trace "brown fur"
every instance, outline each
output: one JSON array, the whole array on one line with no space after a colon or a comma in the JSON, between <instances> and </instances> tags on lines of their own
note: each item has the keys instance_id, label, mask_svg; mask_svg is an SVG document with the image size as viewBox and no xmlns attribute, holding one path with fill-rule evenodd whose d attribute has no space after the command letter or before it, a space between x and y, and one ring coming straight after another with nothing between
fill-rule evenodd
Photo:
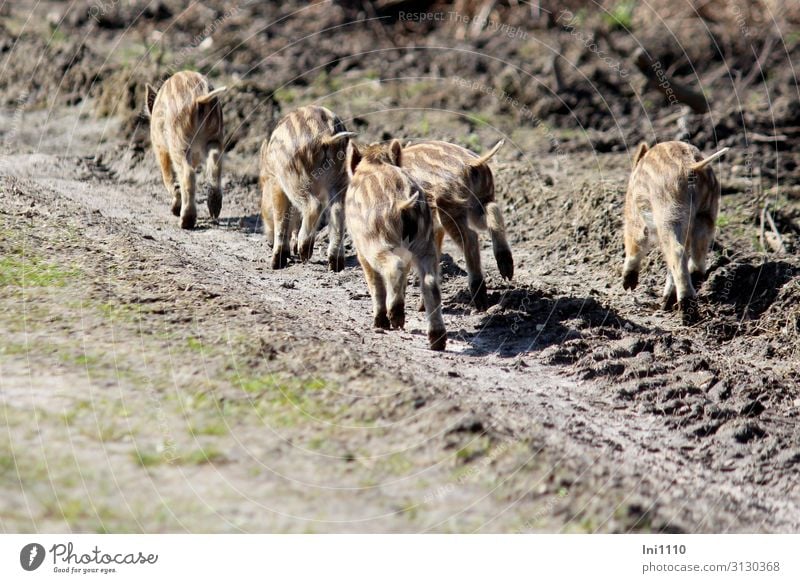
<instances>
[{"instance_id":1,"label":"brown fur","mask_svg":"<svg viewBox=\"0 0 800 583\"><path fill-rule=\"evenodd\" d=\"M487 307L487 293L481 265L479 237L476 230L490 230L493 246L493 251L501 276L510 280L513 276L514 267L512 254L508 244L502 212L496 201L493 175L488 162L502 145L502 141L481 157L460 146L440 141L427 141L408 146L403 151L403 166L426 193L430 206L435 209L437 254L440 255L444 232L464 251L472 300L476 307L482 310Z\"/></svg>"},{"instance_id":2,"label":"brown fur","mask_svg":"<svg viewBox=\"0 0 800 583\"><path fill-rule=\"evenodd\" d=\"M190 71L182 71L171 76L157 92L151 85L146 86L146 110L150 116L151 140L161 171L164 185L173 197L172 213L180 217L181 228L192 229L198 217L195 202L195 170L204 161L209 188L207 203L210 215L214 221L218 219L222 206L221 171L224 137L222 109L218 97L226 88L213 89L204 75Z\"/></svg>"},{"instance_id":3,"label":"brown fur","mask_svg":"<svg viewBox=\"0 0 800 583\"><path fill-rule=\"evenodd\" d=\"M344 268L344 197L347 186L347 173L344 168L344 160L347 144L352 133L347 131L340 119L328 109L317 106L306 106L293 111L280 120L261 153L260 168L262 195L262 216L266 209L271 209L272 224L268 225L265 217L265 233L273 237L272 268L279 269L286 265L290 254L294 207L302 216L298 237L299 256L302 261L308 261L311 257L322 214L328 211L330 227L328 262L330 269L338 271Z\"/></svg>"},{"instance_id":4,"label":"brown fur","mask_svg":"<svg viewBox=\"0 0 800 583\"><path fill-rule=\"evenodd\" d=\"M348 144L347 169L351 179L346 198L346 220L363 269L373 302L374 326L382 328L403 328L405 321L405 291L410 267L413 263L421 280L423 297L428 321L428 336L431 349L444 350L446 343L446 335L441 308L438 261L433 235L433 218L428 204L419 187L401 167L401 145L396 139L389 147L369 146L362 153L354 143Z\"/></svg>"},{"instance_id":5,"label":"brown fur","mask_svg":"<svg viewBox=\"0 0 800 583\"><path fill-rule=\"evenodd\" d=\"M697 148L682 142L675 141L658 144L649 150L645 143L639 146L633 160L634 167L630 178L626 195L624 224L625 262L623 269L623 285L625 289L633 289L637 286L641 261L646 256L652 241L658 239L668 267L668 274L663 296L663 307L670 310L677 301L684 323L693 323L699 318L695 287L705 278L707 253L713 240L721 192L719 183L709 163L725 153L725 149L705 159Z\"/></svg>"}]
</instances>

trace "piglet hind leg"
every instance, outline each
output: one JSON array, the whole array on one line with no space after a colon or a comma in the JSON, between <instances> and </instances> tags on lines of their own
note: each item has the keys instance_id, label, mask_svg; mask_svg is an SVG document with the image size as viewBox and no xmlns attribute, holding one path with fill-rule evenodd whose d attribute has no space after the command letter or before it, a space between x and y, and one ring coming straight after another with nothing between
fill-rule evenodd
<instances>
[{"instance_id":1,"label":"piglet hind leg","mask_svg":"<svg viewBox=\"0 0 800 583\"><path fill-rule=\"evenodd\" d=\"M478 234L474 230L467 228L464 232L464 247L465 261L467 266L469 285L473 304L478 311L486 311L489 302L485 279L481 268L480 245Z\"/></svg>"},{"instance_id":2,"label":"piglet hind leg","mask_svg":"<svg viewBox=\"0 0 800 583\"><path fill-rule=\"evenodd\" d=\"M288 265L290 240L291 236L290 227L292 208L289 200L280 186L276 184L272 188L272 207L274 231L273 250L271 265L272 269L280 269L284 268Z\"/></svg>"},{"instance_id":3,"label":"piglet hind leg","mask_svg":"<svg viewBox=\"0 0 800 583\"><path fill-rule=\"evenodd\" d=\"M438 225L438 219L434 227L434 237L436 252L436 262L437 268L440 264L441 260L443 242L445 234L443 227L439 224ZM420 286L420 297L418 305L418 312L425 312L425 304L424 297L422 294L422 290L421 286L422 280L419 280Z\"/></svg>"},{"instance_id":4,"label":"piglet hind leg","mask_svg":"<svg viewBox=\"0 0 800 583\"><path fill-rule=\"evenodd\" d=\"M677 300L676 289L672 275L668 270L664 289L662 295L662 304L661 306L663 311L671 311L676 304Z\"/></svg>"},{"instance_id":5,"label":"piglet hind leg","mask_svg":"<svg viewBox=\"0 0 800 583\"><path fill-rule=\"evenodd\" d=\"M430 350L443 351L446 347L447 336L442 314L441 291L440 293L438 264L435 254L428 254L418 259L416 267L419 274L428 325L428 338Z\"/></svg>"},{"instance_id":6,"label":"piglet hind leg","mask_svg":"<svg viewBox=\"0 0 800 583\"><path fill-rule=\"evenodd\" d=\"M343 270L345 265L344 242L344 203L341 194L331 200L331 204L329 212L330 219L329 232L329 244L327 254L328 266L331 271L338 272Z\"/></svg>"},{"instance_id":7,"label":"piglet hind leg","mask_svg":"<svg viewBox=\"0 0 800 583\"><path fill-rule=\"evenodd\" d=\"M222 152L219 144L214 143L209 146L207 154L206 163L207 193L207 204L210 216L215 221L219 220L222 204L221 175L222 163Z\"/></svg>"},{"instance_id":8,"label":"piglet hind leg","mask_svg":"<svg viewBox=\"0 0 800 583\"><path fill-rule=\"evenodd\" d=\"M703 214L696 215L693 227L691 245L691 254L689 262L689 269L692 285L696 291L706 279L707 267L707 258L714 235L715 225L715 219L709 214Z\"/></svg>"},{"instance_id":9,"label":"piglet hind leg","mask_svg":"<svg viewBox=\"0 0 800 583\"><path fill-rule=\"evenodd\" d=\"M267 179L262 181L261 188L261 202L260 207L262 223L262 228L265 240L270 245L274 245L274 236L275 230L274 225L272 193L273 187L271 180Z\"/></svg>"},{"instance_id":10,"label":"piglet hind leg","mask_svg":"<svg viewBox=\"0 0 800 583\"><path fill-rule=\"evenodd\" d=\"M382 276L373 269L370 265L363 257L359 256L359 261L362 267L369 290L373 306L373 326L378 329L390 329L390 323L386 309L386 287Z\"/></svg>"},{"instance_id":11,"label":"piglet hind leg","mask_svg":"<svg viewBox=\"0 0 800 583\"><path fill-rule=\"evenodd\" d=\"M649 237L646 228L637 220L625 221L624 232L625 259L623 267L623 288L626 290L634 290L638 286L640 269L642 261L649 251Z\"/></svg>"},{"instance_id":12,"label":"piglet hind leg","mask_svg":"<svg viewBox=\"0 0 800 583\"><path fill-rule=\"evenodd\" d=\"M299 235L299 254L301 261L306 262L310 260L313 254L316 234L322 213L322 206L316 198L312 196L303 210L303 215Z\"/></svg>"},{"instance_id":13,"label":"piglet hind leg","mask_svg":"<svg viewBox=\"0 0 800 583\"><path fill-rule=\"evenodd\" d=\"M181 228L186 229L193 229L195 225L197 216L197 211L195 201L196 178L194 169L191 164L189 158L182 160L180 178L181 200L180 223Z\"/></svg>"},{"instance_id":14,"label":"piglet hind leg","mask_svg":"<svg viewBox=\"0 0 800 583\"><path fill-rule=\"evenodd\" d=\"M477 233L469 227L466 217L453 217L440 214L442 224L447 232L460 248L464 254L468 275L469 288L471 297L471 302L478 311L484 311L488 306L488 299L486 285L481 266L480 245Z\"/></svg>"},{"instance_id":15,"label":"piglet hind leg","mask_svg":"<svg viewBox=\"0 0 800 583\"><path fill-rule=\"evenodd\" d=\"M688 325L696 323L700 318L695 290L692 284L688 266L689 260L687 249L683 242L686 242L686 231L684 223L667 223L660 233L661 245L668 268L675 285L678 306L683 324Z\"/></svg>"},{"instance_id":16,"label":"piglet hind leg","mask_svg":"<svg viewBox=\"0 0 800 583\"><path fill-rule=\"evenodd\" d=\"M172 197L171 211L175 217L180 216L182 202L181 197L181 187L179 182L175 180L175 175L170 154L166 149L158 149L157 156L162 176L163 183L168 192Z\"/></svg>"},{"instance_id":17,"label":"piglet hind leg","mask_svg":"<svg viewBox=\"0 0 800 583\"><path fill-rule=\"evenodd\" d=\"M405 325L405 295L409 269L409 265L399 257L391 253L384 253L380 260L381 264L381 269L386 286L386 302L389 320L393 328L398 329L404 329Z\"/></svg>"}]
</instances>

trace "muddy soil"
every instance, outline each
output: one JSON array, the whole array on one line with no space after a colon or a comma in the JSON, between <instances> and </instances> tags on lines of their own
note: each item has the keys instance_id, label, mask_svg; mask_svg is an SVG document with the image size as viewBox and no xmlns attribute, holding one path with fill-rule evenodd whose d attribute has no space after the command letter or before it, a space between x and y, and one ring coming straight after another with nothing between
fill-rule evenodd
<instances>
[{"instance_id":1,"label":"muddy soil","mask_svg":"<svg viewBox=\"0 0 800 583\"><path fill-rule=\"evenodd\" d=\"M0 207L0 389L7 432L0 440L0 521L5 531L188 531L791 532L800 529L800 431L800 259L800 175L793 147L800 100L785 62L797 55L796 40L784 33L784 49L765 51L761 62L775 73L744 86L736 59L723 76L713 72L742 39L713 25L711 39L733 38L698 74L713 102L737 85L739 101L700 116L672 106L632 68L626 81L595 52L581 50L577 31L605 31L606 50L625 56L638 40L657 48L676 79L691 79L684 62L641 11L612 22L585 14L572 31L499 3L490 21L519 28L515 34L491 24L475 29L448 14L472 15L473 3L430 4L425 11L446 14L442 23L402 19L393 3L236 6L204 1L182 11L177 3L76 3L72 10L55 2L9 6L2 28ZM483 236L491 307L484 313L470 307L462 256L451 241L441 262L448 352L426 351L424 318L410 310L404 333L372 330L368 292L348 241L348 267L339 275L325 271L323 229L313 262L273 273L259 223L255 152L279 113L312 101L335 109L363 140L445 138L478 150L506 138L494 167L516 265L514 282L502 282ZM635 294L621 290L621 214L631 146L641 139L668 139L683 130L705 151L725 144L734 148L718 172L724 194L708 279L699 290L703 320L690 328L658 307L665 266L652 252ZM140 113L143 82L191 65L233 88L225 109L229 136L222 220L213 226L201 202L199 229L178 230L149 149L146 119ZM552 46L559 46L565 71L559 99L553 102Z\"/></svg>"}]
</instances>

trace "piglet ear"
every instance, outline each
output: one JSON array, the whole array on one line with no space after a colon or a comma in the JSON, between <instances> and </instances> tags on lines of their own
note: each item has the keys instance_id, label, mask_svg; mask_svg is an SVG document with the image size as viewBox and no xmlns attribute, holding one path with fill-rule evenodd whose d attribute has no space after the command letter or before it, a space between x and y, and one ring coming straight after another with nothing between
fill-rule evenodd
<instances>
[{"instance_id":1,"label":"piglet ear","mask_svg":"<svg viewBox=\"0 0 800 583\"><path fill-rule=\"evenodd\" d=\"M394 139L390 144L389 149L391 162L396 166L400 167L402 160L402 145L398 139Z\"/></svg>"},{"instance_id":2,"label":"piglet ear","mask_svg":"<svg viewBox=\"0 0 800 583\"><path fill-rule=\"evenodd\" d=\"M362 158L361 154L354 141L350 140L347 147L346 161L346 165L348 176L352 179L353 176L358 165Z\"/></svg>"},{"instance_id":3,"label":"piglet ear","mask_svg":"<svg viewBox=\"0 0 800 583\"><path fill-rule=\"evenodd\" d=\"M638 146L633 158L633 166L636 167L636 166L649 149L646 142L641 142Z\"/></svg>"},{"instance_id":4,"label":"piglet ear","mask_svg":"<svg viewBox=\"0 0 800 583\"><path fill-rule=\"evenodd\" d=\"M151 115L153 110L154 104L156 98L157 92L150 84L146 84L146 94L145 98L146 104L146 111L148 115Z\"/></svg>"}]
</instances>

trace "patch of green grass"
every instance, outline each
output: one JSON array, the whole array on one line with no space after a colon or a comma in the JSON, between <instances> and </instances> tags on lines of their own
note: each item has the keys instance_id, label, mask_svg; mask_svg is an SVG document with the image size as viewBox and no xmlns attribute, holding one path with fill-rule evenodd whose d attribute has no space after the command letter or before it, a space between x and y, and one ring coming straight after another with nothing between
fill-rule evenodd
<instances>
[{"instance_id":1,"label":"patch of green grass","mask_svg":"<svg viewBox=\"0 0 800 583\"><path fill-rule=\"evenodd\" d=\"M430 123L426 116L421 121L418 126L418 132L420 136L427 136L430 131Z\"/></svg>"},{"instance_id":2,"label":"patch of green grass","mask_svg":"<svg viewBox=\"0 0 800 583\"><path fill-rule=\"evenodd\" d=\"M269 374L256 377L237 377L232 381L245 392L271 398L272 401L281 404L295 403L303 400L310 393L322 391L328 388L328 383L322 379L314 377L303 379L287 379L275 374Z\"/></svg>"},{"instance_id":3,"label":"patch of green grass","mask_svg":"<svg viewBox=\"0 0 800 583\"><path fill-rule=\"evenodd\" d=\"M288 378L274 374L251 377L232 374L229 383L243 392L241 397L227 398L221 399L211 393L198 393L185 395L180 398L182 411L187 415L208 414L219 415L221 420L228 424L230 419L240 420L255 415L261 422L283 426L294 426L306 421L323 420L328 421L335 420L341 412L337 404L331 402L331 385L323 379L314 377L304 378ZM196 427L204 427L199 422Z\"/></svg>"},{"instance_id":4,"label":"patch of green grass","mask_svg":"<svg viewBox=\"0 0 800 583\"><path fill-rule=\"evenodd\" d=\"M138 305L121 304L106 302L97 303L98 310L103 314L104 318L112 321L131 322L138 323L140 317Z\"/></svg>"},{"instance_id":5,"label":"patch of green grass","mask_svg":"<svg viewBox=\"0 0 800 583\"><path fill-rule=\"evenodd\" d=\"M720 213L717 218L716 225L719 228L724 228L728 226L730 224L731 220L728 216L722 213Z\"/></svg>"},{"instance_id":6,"label":"patch of green grass","mask_svg":"<svg viewBox=\"0 0 800 583\"><path fill-rule=\"evenodd\" d=\"M406 97L410 98L417 97L423 94L427 93L431 91L433 87L432 83L428 81L417 81L404 86L403 85L402 92Z\"/></svg>"},{"instance_id":7,"label":"patch of green grass","mask_svg":"<svg viewBox=\"0 0 800 583\"><path fill-rule=\"evenodd\" d=\"M117 61L125 66L134 65L140 61L145 55L150 54L156 55L158 52L158 46L155 44L145 44L137 42L121 46L116 52L114 56ZM189 68L189 63L184 62L180 64L182 71Z\"/></svg>"},{"instance_id":8,"label":"patch of green grass","mask_svg":"<svg viewBox=\"0 0 800 583\"><path fill-rule=\"evenodd\" d=\"M253 377L240 377L236 378L232 381L234 385L238 386L244 392L252 394L258 394L279 385L274 375L265 375L267 376Z\"/></svg>"},{"instance_id":9,"label":"patch of green grass","mask_svg":"<svg viewBox=\"0 0 800 583\"><path fill-rule=\"evenodd\" d=\"M13 456L9 454L0 454L0 475L9 474L16 471L16 465Z\"/></svg>"},{"instance_id":10,"label":"patch of green grass","mask_svg":"<svg viewBox=\"0 0 800 583\"><path fill-rule=\"evenodd\" d=\"M465 147L479 154L482 149L482 145L479 136L475 133L471 133L464 139Z\"/></svg>"},{"instance_id":11,"label":"patch of green grass","mask_svg":"<svg viewBox=\"0 0 800 583\"><path fill-rule=\"evenodd\" d=\"M456 451L456 460L461 463L468 463L485 455L490 451L492 446L489 436L482 435L472 440L467 444Z\"/></svg>"},{"instance_id":12,"label":"patch of green grass","mask_svg":"<svg viewBox=\"0 0 800 583\"><path fill-rule=\"evenodd\" d=\"M204 352L204 346L202 342L196 338L191 336L186 339L187 347L191 350L197 352Z\"/></svg>"},{"instance_id":13,"label":"patch of green grass","mask_svg":"<svg viewBox=\"0 0 800 583\"><path fill-rule=\"evenodd\" d=\"M17 287L22 289L32 287L63 287L80 273L74 268L67 268L44 261L35 256L25 254L18 249L13 251L8 255L0 260L0 287Z\"/></svg>"},{"instance_id":14,"label":"patch of green grass","mask_svg":"<svg viewBox=\"0 0 800 583\"><path fill-rule=\"evenodd\" d=\"M57 498L49 498L44 501L44 516L61 521L73 528L78 528L82 531L88 532L105 533L111 531L118 531L126 527L120 525L121 516L119 510L105 503L96 503L95 498L100 498L95 496L91 501L84 497L61 493ZM128 524L127 528L133 528L133 525Z\"/></svg>"},{"instance_id":15,"label":"patch of green grass","mask_svg":"<svg viewBox=\"0 0 800 583\"><path fill-rule=\"evenodd\" d=\"M619 30L617 29L631 30L633 22L633 14L636 4L636 0L621 0L612 7L611 10L603 14L603 19L610 30Z\"/></svg>"},{"instance_id":16,"label":"patch of green grass","mask_svg":"<svg viewBox=\"0 0 800 583\"><path fill-rule=\"evenodd\" d=\"M45 484L55 483L60 486L69 487L73 486L78 476L75 472L67 473L62 471L64 467L74 463L74 458L69 457L66 459L54 456L44 457L39 447L30 447L28 442L24 440L21 428L23 425L12 422L10 426L18 426L14 440L4 439L0 444L0 491L9 492L22 490L31 493L37 491ZM29 410L20 411L20 421L31 423L31 415ZM37 416L36 423L41 423L45 421ZM10 408L6 411L11 412Z\"/></svg>"},{"instance_id":17,"label":"patch of green grass","mask_svg":"<svg viewBox=\"0 0 800 583\"><path fill-rule=\"evenodd\" d=\"M88 369L93 368L100 366L102 362L101 358L95 355L85 353L73 358L74 363L80 366Z\"/></svg>"},{"instance_id":18,"label":"patch of green grass","mask_svg":"<svg viewBox=\"0 0 800 583\"><path fill-rule=\"evenodd\" d=\"M51 33L49 40L50 43L55 45L63 43L67 40L67 36L61 28L57 28L51 25L50 29Z\"/></svg>"},{"instance_id":19,"label":"patch of green grass","mask_svg":"<svg viewBox=\"0 0 800 583\"><path fill-rule=\"evenodd\" d=\"M270 392L266 395L273 404L281 406L300 406L319 400L315 394L324 391L328 388L327 384L324 380L317 378L291 380L282 382L275 382L275 378L271 376L271 383L267 389Z\"/></svg>"},{"instance_id":20,"label":"patch of green grass","mask_svg":"<svg viewBox=\"0 0 800 583\"><path fill-rule=\"evenodd\" d=\"M309 440L306 447L309 449L317 451L321 450L325 445L327 441L324 437L319 436L313 438Z\"/></svg>"},{"instance_id":21,"label":"patch of green grass","mask_svg":"<svg viewBox=\"0 0 800 583\"><path fill-rule=\"evenodd\" d=\"M180 456L177 461L184 465L201 465L207 463L217 463L222 461L226 458L220 451L212 448L200 448L196 450Z\"/></svg>"},{"instance_id":22,"label":"patch of green grass","mask_svg":"<svg viewBox=\"0 0 800 583\"><path fill-rule=\"evenodd\" d=\"M396 452L382 459L379 463L381 469L392 475L407 475L414 467L414 463L410 460L408 456L402 453Z\"/></svg>"},{"instance_id":23,"label":"patch of green grass","mask_svg":"<svg viewBox=\"0 0 800 583\"><path fill-rule=\"evenodd\" d=\"M473 113L469 114L468 118L470 121L479 125L490 125L491 117L480 113Z\"/></svg>"},{"instance_id":24,"label":"patch of green grass","mask_svg":"<svg viewBox=\"0 0 800 583\"><path fill-rule=\"evenodd\" d=\"M78 520L86 518L93 514L88 504L83 500L72 498L73 499L59 500L54 514L59 515L68 524L75 524Z\"/></svg>"},{"instance_id":25,"label":"patch of green grass","mask_svg":"<svg viewBox=\"0 0 800 583\"><path fill-rule=\"evenodd\" d=\"M0 355L6 355L10 356L21 355L27 355L31 349L30 345L26 343L10 342L5 341L0 347Z\"/></svg>"},{"instance_id":26,"label":"patch of green grass","mask_svg":"<svg viewBox=\"0 0 800 583\"><path fill-rule=\"evenodd\" d=\"M132 453L134 461L139 465L144 468L157 466L167 462L167 458L162 454L154 452L146 452L138 449Z\"/></svg>"},{"instance_id":27,"label":"patch of green grass","mask_svg":"<svg viewBox=\"0 0 800 583\"><path fill-rule=\"evenodd\" d=\"M291 104L298 100L299 95L298 91L291 87L285 86L279 88L274 91L273 95L278 102L282 104Z\"/></svg>"},{"instance_id":28,"label":"patch of green grass","mask_svg":"<svg viewBox=\"0 0 800 583\"><path fill-rule=\"evenodd\" d=\"M314 79L311 84L313 88L326 92L336 92L343 88L344 81L338 76L332 76L323 70Z\"/></svg>"},{"instance_id":29,"label":"patch of green grass","mask_svg":"<svg viewBox=\"0 0 800 583\"><path fill-rule=\"evenodd\" d=\"M119 400L97 399L93 402L88 400L79 401L69 409L62 412L59 418L64 425L75 429L84 435L103 443L121 440L130 434L130 428L125 420L131 417L131 413L125 406L123 401Z\"/></svg>"},{"instance_id":30,"label":"patch of green grass","mask_svg":"<svg viewBox=\"0 0 800 583\"><path fill-rule=\"evenodd\" d=\"M411 521L415 521L419 515L419 505L409 500L405 504L401 509L402 514L406 517Z\"/></svg>"},{"instance_id":31,"label":"patch of green grass","mask_svg":"<svg viewBox=\"0 0 800 583\"><path fill-rule=\"evenodd\" d=\"M583 25L587 21L589 12L586 7L582 7L578 9L574 16L574 20L575 24L579 25Z\"/></svg>"},{"instance_id":32,"label":"patch of green grass","mask_svg":"<svg viewBox=\"0 0 800 583\"><path fill-rule=\"evenodd\" d=\"M200 435L215 436L220 436L227 435L229 431L229 427L222 417L218 417L218 418L190 425L189 430L190 434L194 436Z\"/></svg>"}]
</instances>

